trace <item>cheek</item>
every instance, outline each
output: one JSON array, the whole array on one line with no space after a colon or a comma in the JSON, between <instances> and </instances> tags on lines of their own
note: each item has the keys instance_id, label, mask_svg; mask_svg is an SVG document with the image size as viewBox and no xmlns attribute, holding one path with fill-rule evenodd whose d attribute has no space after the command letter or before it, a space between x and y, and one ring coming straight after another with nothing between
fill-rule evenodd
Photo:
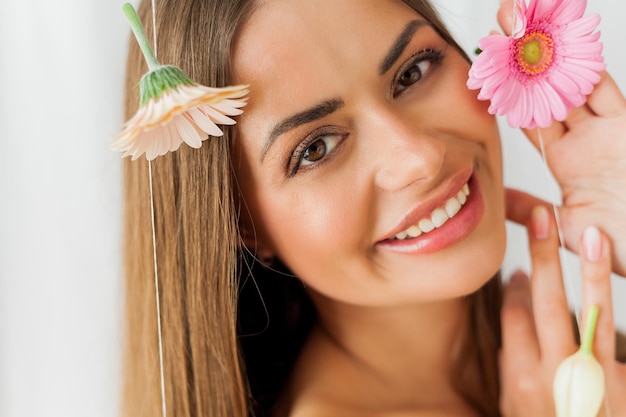
<instances>
[{"instance_id":1,"label":"cheek","mask_svg":"<svg viewBox=\"0 0 626 417\"><path fill-rule=\"evenodd\" d=\"M339 250L347 248L354 242L351 238L357 228L357 217L350 214L352 206L344 188L336 185L332 187L318 187L318 183L310 188L305 183L289 191L271 192L264 193L259 202L259 221L263 222L278 256L282 258L292 269L302 269L297 266L303 263L314 266L326 263Z\"/></svg>"}]
</instances>

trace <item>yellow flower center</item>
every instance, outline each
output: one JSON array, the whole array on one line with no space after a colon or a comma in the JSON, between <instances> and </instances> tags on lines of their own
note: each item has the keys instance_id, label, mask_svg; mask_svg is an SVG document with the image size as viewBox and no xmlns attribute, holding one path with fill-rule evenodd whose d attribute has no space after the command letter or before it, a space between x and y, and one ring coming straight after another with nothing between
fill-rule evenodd
<instances>
[{"instance_id":1,"label":"yellow flower center","mask_svg":"<svg viewBox=\"0 0 626 417\"><path fill-rule=\"evenodd\" d=\"M534 31L526 34L516 42L516 55L519 66L522 72L532 76L542 73L548 69L553 62L554 52L554 44L552 38L543 32Z\"/></svg>"}]
</instances>

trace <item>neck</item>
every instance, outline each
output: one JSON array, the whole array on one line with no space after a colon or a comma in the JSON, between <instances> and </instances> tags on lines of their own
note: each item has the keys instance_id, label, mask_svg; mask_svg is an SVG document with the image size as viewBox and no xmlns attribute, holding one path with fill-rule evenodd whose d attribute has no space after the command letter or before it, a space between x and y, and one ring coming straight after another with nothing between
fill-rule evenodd
<instances>
[{"instance_id":1,"label":"neck","mask_svg":"<svg viewBox=\"0 0 626 417\"><path fill-rule=\"evenodd\" d=\"M462 298L408 306L380 307L365 307L345 304L330 300L318 294L311 294L317 307L320 319L319 337L326 338L350 361L373 380L393 391L396 396L416 399L416 387L420 387L419 392L422 399L435 402L439 400L449 401L451 396L455 396L450 377L452 364L462 341L468 330L468 304L466 299Z\"/></svg>"}]
</instances>

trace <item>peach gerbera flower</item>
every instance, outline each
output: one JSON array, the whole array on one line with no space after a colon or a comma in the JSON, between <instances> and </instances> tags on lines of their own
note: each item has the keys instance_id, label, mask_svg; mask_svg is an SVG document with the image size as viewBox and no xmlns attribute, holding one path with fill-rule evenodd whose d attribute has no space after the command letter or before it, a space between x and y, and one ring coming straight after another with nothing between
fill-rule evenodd
<instances>
[{"instance_id":1,"label":"peach gerbera flower","mask_svg":"<svg viewBox=\"0 0 626 417\"><path fill-rule=\"evenodd\" d=\"M595 14L583 17L587 0L531 0L527 8L525 0L515 0L515 9L516 24L510 37L498 34L487 36L479 41L479 46L482 51L471 67L467 84L470 89L481 89L478 98L482 100L492 100L489 109L490 114L507 115L508 123L513 127L533 128L549 126L553 120L564 121L572 108L582 105L600 78L599 74L605 67L602 56L602 44L598 41L600 33L594 32L601 19Z\"/></svg>"},{"instance_id":2,"label":"peach gerbera flower","mask_svg":"<svg viewBox=\"0 0 626 417\"><path fill-rule=\"evenodd\" d=\"M222 136L223 132L217 125L231 125L236 123L231 117L242 113L241 107L245 106L248 89L243 85L219 88L213 88L200 85L194 82L177 67L159 64L151 49L142 26L134 9L130 4L124 4L124 11L149 65L149 72L144 75L140 82L140 106L136 114L125 123L124 130L116 136L112 149L124 152L124 157L129 156L134 160L145 154L147 159L151 160L168 152L177 150L183 142L193 148L200 148L204 140L210 136Z\"/></svg>"}]
</instances>

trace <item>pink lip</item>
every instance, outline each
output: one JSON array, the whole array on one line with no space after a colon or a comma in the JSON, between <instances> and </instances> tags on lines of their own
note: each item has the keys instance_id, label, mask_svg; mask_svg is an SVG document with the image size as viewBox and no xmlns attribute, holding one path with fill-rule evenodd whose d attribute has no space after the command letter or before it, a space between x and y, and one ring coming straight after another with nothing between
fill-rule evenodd
<instances>
[{"instance_id":1,"label":"pink lip","mask_svg":"<svg viewBox=\"0 0 626 417\"><path fill-rule=\"evenodd\" d=\"M468 180L468 176L458 176L453 183L456 188L452 188L454 192L442 199L437 199L438 203L426 209L422 207L418 210L414 210L394 231L390 238L378 242L376 246L396 252L414 254L422 254L436 252L461 241L471 233L481 220L484 212L484 203L477 180L473 176ZM465 182L469 183L470 193L466 202L459 213L439 228L415 238L402 240L392 239L392 237L416 223L422 218L430 213L458 191Z\"/></svg>"}]
</instances>

